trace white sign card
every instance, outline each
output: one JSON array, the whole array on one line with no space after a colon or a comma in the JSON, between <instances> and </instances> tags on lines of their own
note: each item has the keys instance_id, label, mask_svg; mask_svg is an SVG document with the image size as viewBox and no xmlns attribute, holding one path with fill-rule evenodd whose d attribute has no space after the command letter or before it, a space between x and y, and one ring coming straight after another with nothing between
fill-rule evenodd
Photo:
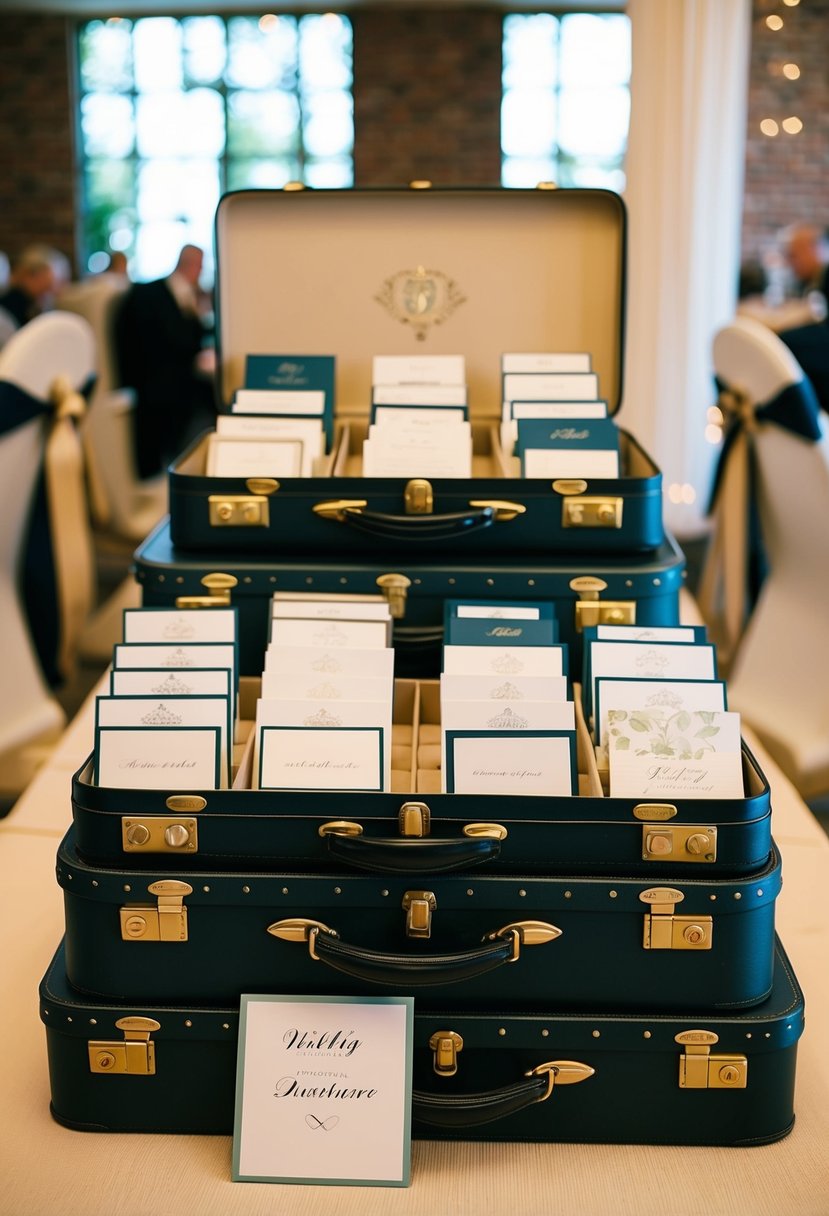
<instances>
[{"instance_id":1,"label":"white sign card","mask_svg":"<svg viewBox=\"0 0 829 1216\"><path fill-rule=\"evenodd\" d=\"M740 735L740 714L700 710L680 711L667 717L644 710L613 710L608 716L607 739L611 797L726 799L744 797Z\"/></svg>"},{"instance_id":2,"label":"white sign card","mask_svg":"<svg viewBox=\"0 0 829 1216\"><path fill-rule=\"evenodd\" d=\"M410 1183L412 1064L414 999L410 997L304 997L241 994L232 1172L233 1181L350 1185L406 1186Z\"/></svg>"},{"instance_id":3,"label":"white sign card","mask_svg":"<svg viewBox=\"0 0 829 1216\"><path fill-rule=\"evenodd\" d=\"M462 385L411 384L380 385L373 389L372 400L374 405L405 406L434 406L439 407L456 406L465 407L467 400L466 386Z\"/></svg>"},{"instance_id":4,"label":"white sign card","mask_svg":"<svg viewBox=\"0 0 829 1216\"><path fill-rule=\"evenodd\" d=\"M608 449L592 449L572 450L559 447L549 448L527 448L523 456L523 473L526 478L578 478L582 479L595 478L615 479L619 477L619 459L618 452Z\"/></svg>"}]
</instances>

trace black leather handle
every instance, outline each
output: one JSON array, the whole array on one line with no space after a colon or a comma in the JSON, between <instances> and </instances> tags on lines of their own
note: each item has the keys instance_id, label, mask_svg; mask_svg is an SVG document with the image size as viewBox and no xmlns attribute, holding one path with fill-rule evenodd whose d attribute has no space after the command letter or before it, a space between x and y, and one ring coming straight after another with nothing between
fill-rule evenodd
<instances>
[{"instance_id":1,"label":"black leather handle","mask_svg":"<svg viewBox=\"0 0 829 1216\"><path fill-rule=\"evenodd\" d=\"M340 862L359 869L393 873L441 873L482 864L499 856L501 840L485 837L464 837L456 839L424 838L374 838L363 835L339 835L332 833L325 836L329 853Z\"/></svg>"},{"instance_id":2,"label":"black leather handle","mask_svg":"<svg viewBox=\"0 0 829 1216\"><path fill-rule=\"evenodd\" d=\"M332 517L355 530L383 539L390 539L408 542L432 542L444 539L456 538L491 526L495 519L495 510L490 506L456 513L399 515L370 511L360 508L345 508Z\"/></svg>"},{"instance_id":3,"label":"black leather handle","mask_svg":"<svg viewBox=\"0 0 829 1216\"><path fill-rule=\"evenodd\" d=\"M413 1105L412 1112L414 1120L435 1126L459 1130L495 1121L544 1100L550 1091L549 1078L545 1073L499 1089L470 1094L439 1094L423 1091L414 1091L412 1097Z\"/></svg>"},{"instance_id":4,"label":"black leather handle","mask_svg":"<svg viewBox=\"0 0 829 1216\"><path fill-rule=\"evenodd\" d=\"M410 987L423 987L464 981L486 973L510 961L514 956L514 942L512 936L496 939L474 948L454 953L432 955L400 954L380 952L346 943L328 932L318 932L312 947L317 958L336 970L372 983Z\"/></svg>"}]
</instances>

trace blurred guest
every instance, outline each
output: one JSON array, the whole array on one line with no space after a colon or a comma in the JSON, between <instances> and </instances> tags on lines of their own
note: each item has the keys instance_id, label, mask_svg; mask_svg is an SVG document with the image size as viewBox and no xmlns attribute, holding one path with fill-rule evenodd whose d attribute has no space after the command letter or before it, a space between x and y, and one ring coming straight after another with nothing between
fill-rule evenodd
<instances>
[{"instance_id":1,"label":"blurred guest","mask_svg":"<svg viewBox=\"0 0 829 1216\"><path fill-rule=\"evenodd\" d=\"M8 285L0 296L0 347L18 329L39 314L53 307L56 293L69 276L69 262L62 253L46 245L33 245L26 248L12 264Z\"/></svg>"},{"instance_id":2,"label":"blurred guest","mask_svg":"<svg viewBox=\"0 0 829 1216\"><path fill-rule=\"evenodd\" d=\"M103 273L115 274L128 277L128 262L126 254L121 251L113 251L109 257L109 262Z\"/></svg>"},{"instance_id":3,"label":"blurred guest","mask_svg":"<svg viewBox=\"0 0 829 1216\"><path fill-rule=\"evenodd\" d=\"M136 462L140 478L153 477L175 458L194 436L215 423L212 385L199 368L199 357L208 337L203 318L199 283L203 262L203 250L189 243L182 248L176 267L170 276L150 283L135 283L126 293L115 320L115 341L121 385L135 389L137 406L134 412Z\"/></svg>"},{"instance_id":4,"label":"blurred guest","mask_svg":"<svg viewBox=\"0 0 829 1216\"><path fill-rule=\"evenodd\" d=\"M784 249L786 260L796 280L798 293L803 296L808 296L812 292L820 292L826 300L829 295L829 236L825 230L814 224L798 224L789 229L786 235Z\"/></svg>"}]
</instances>

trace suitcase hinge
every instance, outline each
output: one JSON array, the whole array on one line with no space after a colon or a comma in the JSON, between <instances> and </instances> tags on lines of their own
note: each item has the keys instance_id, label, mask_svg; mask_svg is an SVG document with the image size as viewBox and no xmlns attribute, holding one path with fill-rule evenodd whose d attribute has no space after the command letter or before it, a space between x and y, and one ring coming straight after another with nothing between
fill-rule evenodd
<instances>
[{"instance_id":1,"label":"suitcase hinge","mask_svg":"<svg viewBox=\"0 0 829 1216\"><path fill-rule=\"evenodd\" d=\"M393 619L402 619L405 615L406 601L408 589L411 585L411 581L407 576L397 573L389 573L379 576L376 580L376 584L381 590L389 604L390 614Z\"/></svg>"},{"instance_id":2,"label":"suitcase hinge","mask_svg":"<svg viewBox=\"0 0 829 1216\"><path fill-rule=\"evenodd\" d=\"M622 528L623 498L581 497L564 497L562 504L561 528L595 528L618 529Z\"/></svg>"},{"instance_id":3,"label":"suitcase hinge","mask_svg":"<svg viewBox=\"0 0 829 1216\"><path fill-rule=\"evenodd\" d=\"M432 1035L429 1041L429 1046L433 1053L433 1070L438 1076L447 1077L455 1075L457 1071L457 1057L463 1048L463 1038L458 1032L441 1030Z\"/></svg>"},{"instance_id":4,"label":"suitcase hinge","mask_svg":"<svg viewBox=\"0 0 829 1216\"><path fill-rule=\"evenodd\" d=\"M685 1048L679 1059L679 1087L698 1089L742 1089L747 1087L747 1056L739 1054L711 1054L710 1047L718 1042L718 1037L715 1033L704 1030L689 1030L675 1036L675 1041Z\"/></svg>"},{"instance_id":5,"label":"suitcase hinge","mask_svg":"<svg viewBox=\"0 0 829 1216\"><path fill-rule=\"evenodd\" d=\"M642 860L668 861L682 861L692 863L709 863L716 861L717 851L717 828L712 826L690 825L665 826L657 823L649 824L642 825Z\"/></svg>"},{"instance_id":6,"label":"suitcase hinge","mask_svg":"<svg viewBox=\"0 0 829 1216\"><path fill-rule=\"evenodd\" d=\"M400 836L412 838L422 838L428 836L430 832L430 808L426 804L419 802L405 802L400 809L398 819Z\"/></svg>"},{"instance_id":7,"label":"suitcase hinge","mask_svg":"<svg viewBox=\"0 0 829 1216\"><path fill-rule=\"evenodd\" d=\"M188 928L187 909L183 903L184 897L192 893L193 888L190 884L177 880L160 880L149 885L148 892L156 897L157 905L147 904L126 905L120 909L121 937L127 941L152 941L180 942L188 940Z\"/></svg>"},{"instance_id":8,"label":"suitcase hinge","mask_svg":"<svg viewBox=\"0 0 829 1216\"><path fill-rule=\"evenodd\" d=\"M174 852L194 854L198 851L198 835L197 820L188 818L158 817L149 817L145 819L124 818L121 822L122 832L122 850L128 853L167 853Z\"/></svg>"},{"instance_id":9,"label":"suitcase hinge","mask_svg":"<svg viewBox=\"0 0 829 1216\"><path fill-rule=\"evenodd\" d=\"M619 600L599 600L600 592L607 589L606 581L590 576L580 576L570 581L570 589L576 592L579 598L575 604L575 627L577 632L581 632L585 627L602 624L612 624L619 625L636 623L636 602Z\"/></svg>"},{"instance_id":10,"label":"suitcase hinge","mask_svg":"<svg viewBox=\"0 0 829 1216\"><path fill-rule=\"evenodd\" d=\"M437 908L437 902L434 893L430 891L418 891L412 890L404 893L402 905L407 914L406 923L406 937L428 939L431 934L431 928L432 912Z\"/></svg>"},{"instance_id":11,"label":"suitcase hinge","mask_svg":"<svg viewBox=\"0 0 829 1216\"><path fill-rule=\"evenodd\" d=\"M433 489L429 480L418 478L408 480L404 490L404 510L407 515L418 514L432 514L434 507L434 498Z\"/></svg>"},{"instance_id":12,"label":"suitcase hinge","mask_svg":"<svg viewBox=\"0 0 829 1216\"><path fill-rule=\"evenodd\" d=\"M151 1018L136 1016L127 1016L116 1021L115 1026L124 1032L124 1041L88 1041L89 1068L92 1073L105 1073L139 1075L154 1075L156 1071L155 1062L155 1045L150 1039L151 1032L160 1030L160 1023Z\"/></svg>"},{"instance_id":13,"label":"suitcase hinge","mask_svg":"<svg viewBox=\"0 0 829 1216\"><path fill-rule=\"evenodd\" d=\"M643 949L691 950L711 950L713 931L713 917L706 915L698 917L674 915L675 905L684 899L684 894L676 889L657 887L640 892L639 899L650 905L651 911L644 916Z\"/></svg>"},{"instance_id":14,"label":"suitcase hinge","mask_svg":"<svg viewBox=\"0 0 829 1216\"><path fill-rule=\"evenodd\" d=\"M262 494L238 495L212 495L208 497L209 521L210 527L269 527L269 501L267 496Z\"/></svg>"},{"instance_id":15,"label":"suitcase hinge","mask_svg":"<svg viewBox=\"0 0 829 1216\"><path fill-rule=\"evenodd\" d=\"M231 591L238 584L238 579L233 575L221 573L211 573L206 575L200 580L202 585L207 588L208 594L203 596L191 596L185 595L176 597L175 606L179 609L228 607L231 603Z\"/></svg>"}]
</instances>

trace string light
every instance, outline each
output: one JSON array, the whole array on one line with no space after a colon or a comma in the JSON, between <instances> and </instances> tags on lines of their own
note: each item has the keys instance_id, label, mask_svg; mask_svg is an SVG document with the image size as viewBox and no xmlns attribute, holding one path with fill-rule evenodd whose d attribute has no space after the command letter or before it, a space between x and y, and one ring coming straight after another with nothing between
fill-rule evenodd
<instances>
[{"instance_id":1,"label":"string light","mask_svg":"<svg viewBox=\"0 0 829 1216\"><path fill-rule=\"evenodd\" d=\"M763 119L760 124L760 129L763 134L770 137L776 136L779 131L779 127L776 121L772 119Z\"/></svg>"},{"instance_id":2,"label":"string light","mask_svg":"<svg viewBox=\"0 0 829 1216\"><path fill-rule=\"evenodd\" d=\"M774 31L778 31L783 28L784 23L782 18L777 15L771 15L766 18L766 24L769 29Z\"/></svg>"},{"instance_id":3,"label":"string light","mask_svg":"<svg viewBox=\"0 0 829 1216\"><path fill-rule=\"evenodd\" d=\"M783 74L788 80L798 80L801 74L799 66L793 63L785 63L782 69Z\"/></svg>"},{"instance_id":4,"label":"string light","mask_svg":"<svg viewBox=\"0 0 829 1216\"><path fill-rule=\"evenodd\" d=\"M803 128L803 123L799 117L795 116L791 116L783 120L782 125L783 130L789 134L798 134Z\"/></svg>"}]
</instances>

